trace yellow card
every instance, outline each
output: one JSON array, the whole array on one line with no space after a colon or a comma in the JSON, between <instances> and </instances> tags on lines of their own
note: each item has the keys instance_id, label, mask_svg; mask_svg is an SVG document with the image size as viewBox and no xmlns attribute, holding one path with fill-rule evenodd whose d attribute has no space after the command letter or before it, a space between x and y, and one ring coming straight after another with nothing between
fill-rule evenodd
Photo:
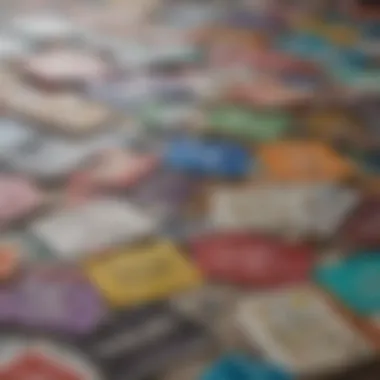
<instances>
[{"instance_id":1,"label":"yellow card","mask_svg":"<svg viewBox=\"0 0 380 380\"><path fill-rule=\"evenodd\" d=\"M101 291L112 306L119 307L147 302L168 297L175 293L201 284L202 280L200 273L170 241L159 241L159 242L123 249L88 262L85 266L85 270L89 278Z\"/></svg>"}]
</instances>

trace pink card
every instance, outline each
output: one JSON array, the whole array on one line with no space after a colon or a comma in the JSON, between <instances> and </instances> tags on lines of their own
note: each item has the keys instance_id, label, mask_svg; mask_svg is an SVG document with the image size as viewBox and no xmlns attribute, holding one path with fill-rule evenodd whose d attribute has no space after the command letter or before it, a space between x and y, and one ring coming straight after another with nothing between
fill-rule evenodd
<instances>
[{"instance_id":1,"label":"pink card","mask_svg":"<svg viewBox=\"0 0 380 380\"><path fill-rule=\"evenodd\" d=\"M23 178L5 175L1 175L0 178L0 226L26 216L42 204L42 194L38 188L31 182Z\"/></svg>"},{"instance_id":2,"label":"pink card","mask_svg":"<svg viewBox=\"0 0 380 380\"><path fill-rule=\"evenodd\" d=\"M82 196L86 196L100 189L110 190L126 189L136 184L149 174L153 172L159 162L157 156L126 152L116 149L106 151L98 157L93 166L86 170L75 174L71 179L71 183L69 187L69 199L76 200Z\"/></svg>"}]
</instances>

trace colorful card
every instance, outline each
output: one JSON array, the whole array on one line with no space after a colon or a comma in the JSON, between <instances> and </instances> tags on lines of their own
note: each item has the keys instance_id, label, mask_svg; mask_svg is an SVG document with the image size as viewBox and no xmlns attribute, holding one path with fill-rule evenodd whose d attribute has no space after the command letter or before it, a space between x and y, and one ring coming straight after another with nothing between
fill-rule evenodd
<instances>
[{"instance_id":1,"label":"colorful card","mask_svg":"<svg viewBox=\"0 0 380 380\"><path fill-rule=\"evenodd\" d=\"M196 105L193 101L190 102L186 100L184 101L167 103L160 101L142 107L141 115L140 118L141 122L149 128L167 131L174 130L184 126L191 126L195 122L198 115L198 109Z\"/></svg>"},{"instance_id":2,"label":"colorful card","mask_svg":"<svg viewBox=\"0 0 380 380\"><path fill-rule=\"evenodd\" d=\"M252 344L259 346L268 358L281 365L293 373L301 375L325 373L336 370L341 370L347 365L363 361L372 355L372 350L368 342L339 315L332 308L320 294L310 286L303 286L271 292L267 292L248 297L238 308L237 318L240 327Z\"/></svg>"},{"instance_id":3,"label":"colorful card","mask_svg":"<svg viewBox=\"0 0 380 380\"><path fill-rule=\"evenodd\" d=\"M311 247L301 244L284 242L273 238L246 233L229 233L219 234L215 233L190 240L190 250L195 261L207 278L252 286L269 287L306 281L309 277L316 257Z\"/></svg>"},{"instance_id":4,"label":"colorful card","mask_svg":"<svg viewBox=\"0 0 380 380\"><path fill-rule=\"evenodd\" d=\"M229 354L226 354L213 363L211 367L206 369L199 379L202 380L248 380L258 378L264 380L291 380L293 376L274 365L264 361L260 361L239 353L233 353Z\"/></svg>"},{"instance_id":5,"label":"colorful card","mask_svg":"<svg viewBox=\"0 0 380 380\"><path fill-rule=\"evenodd\" d=\"M41 124L47 128L71 134L78 135L98 130L112 117L112 111L105 106L79 97L79 96L67 93L59 94L47 94L31 89L27 89L24 87L7 99L10 109L17 114L27 118L35 123Z\"/></svg>"},{"instance_id":6,"label":"colorful card","mask_svg":"<svg viewBox=\"0 0 380 380\"><path fill-rule=\"evenodd\" d=\"M47 380L104 380L105 378L95 363L92 362L88 357L75 347L64 343L33 336L17 335L8 334L1 338L4 346L0 348L0 375L2 379L7 380L17 379L20 380L27 380L33 378L43 378Z\"/></svg>"},{"instance_id":7,"label":"colorful card","mask_svg":"<svg viewBox=\"0 0 380 380\"><path fill-rule=\"evenodd\" d=\"M360 198L356 191L349 189L331 186L327 184L315 185L282 185L278 184L268 185L261 185L257 184L240 188L232 188L216 189L210 198L209 208L210 212L209 218L214 226L219 228L236 230L243 229L252 229L300 235L307 234L323 237L331 236L338 228L348 213L356 206Z\"/></svg>"},{"instance_id":8,"label":"colorful card","mask_svg":"<svg viewBox=\"0 0 380 380\"><path fill-rule=\"evenodd\" d=\"M36 210L40 206L42 205L43 199L43 193L37 188L35 184L21 177L16 177L8 175L2 175L0 178L0 224L4 226L6 224L14 221L26 216Z\"/></svg>"},{"instance_id":9,"label":"colorful card","mask_svg":"<svg viewBox=\"0 0 380 380\"><path fill-rule=\"evenodd\" d=\"M53 180L60 179L67 176L85 161L94 156L100 151L111 147L116 148L128 144L135 132L132 128L128 130L119 130L94 136L85 140L80 140L72 141L53 136L45 136L41 133L35 134L34 137L19 144L13 149L8 151L4 160L11 168L42 180Z\"/></svg>"},{"instance_id":10,"label":"colorful card","mask_svg":"<svg viewBox=\"0 0 380 380\"><path fill-rule=\"evenodd\" d=\"M196 322L187 319L172 310L164 303L155 303L136 308L128 309L113 315L97 330L79 342L84 351L89 353L95 360L107 370L108 379L114 380L125 379L137 380L162 372L179 360L197 353L208 345L209 338L203 326Z\"/></svg>"},{"instance_id":11,"label":"colorful card","mask_svg":"<svg viewBox=\"0 0 380 380\"><path fill-rule=\"evenodd\" d=\"M376 198L372 198L368 199L364 199L348 217L341 226L339 234L342 240L353 246L368 248L373 247L378 248L380 241L380 237L378 232L380 227L380 200Z\"/></svg>"},{"instance_id":12,"label":"colorful card","mask_svg":"<svg viewBox=\"0 0 380 380\"><path fill-rule=\"evenodd\" d=\"M313 98L314 94L313 85L307 81L302 81L302 78L298 79L294 79L289 77L284 78L262 77L257 80L254 80L250 83L246 83L239 85L233 85L228 90L226 96L228 100L241 104L247 104L251 106L264 108L287 107L301 105L307 103ZM246 133L254 133L251 128L247 128ZM260 117L258 117L253 124L259 123ZM266 141L269 139L265 138L262 140ZM261 140L258 137L254 140ZM267 131L269 135L271 132Z\"/></svg>"},{"instance_id":13,"label":"colorful card","mask_svg":"<svg viewBox=\"0 0 380 380\"><path fill-rule=\"evenodd\" d=\"M101 320L105 315L106 309L100 296L88 281L76 271L64 267L60 269L47 267L26 274L11 287L2 289L0 296L0 320L4 323L14 323L29 327L64 333L85 334L92 330Z\"/></svg>"},{"instance_id":14,"label":"colorful card","mask_svg":"<svg viewBox=\"0 0 380 380\"><path fill-rule=\"evenodd\" d=\"M356 252L355 256L349 257L330 264L320 265L316 270L314 278L316 282L352 310L356 313L363 315L373 315L380 312L380 295L378 291L380 279L380 255L376 252Z\"/></svg>"},{"instance_id":15,"label":"colorful card","mask_svg":"<svg viewBox=\"0 0 380 380\"><path fill-rule=\"evenodd\" d=\"M172 141L165 155L164 160L167 164L174 169L180 170L192 174L237 178L247 176L252 168L252 159L249 152L241 146L235 143L220 141L203 141L198 139L188 138L180 138Z\"/></svg>"},{"instance_id":16,"label":"colorful card","mask_svg":"<svg viewBox=\"0 0 380 380\"><path fill-rule=\"evenodd\" d=\"M157 168L159 162L157 156L150 154L133 153L119 149L111 149L100 153L94 160L92 166L82 172L75 173L71 178L69 186L69 194L70 198L76 200L83 196L85 197L103 190L118 190L127 189L137 184Z\"/></svg>"},{"instance_id":17,"label":"colorful card","mask_svg":"<svg viewBox=\"0 0 380 380\"><path fill-rule=\"evenodd\" d=\"M175 216L191 197L194 193L197 187L197 182L184 174L167 170L159 170L134 188L130 195L130 199L144 209L155 215L161 220Z\"/></svg>"},{"instance_id":18,"label":"colorful card","mask_svg":"<svg viewBox=\"0 0 380 380\"><path fill-rule=\"evenodd\" d=\"M314 112L309 114L305 117L304 124L309 132L314 136L329 140L333 142L339 140L346 139L351 141L350 135L351 137L356 131L354 119L349 116L344 110L325 110L327 111Z\"/></svg>"},{"instance_id":19,"label":"colorful card","mask_svg":"<svg viewBox=\"0 0 380 380\"><path fill-rule=\"evenodd\" d=\"M350 177L353 173L353 165L328 146L318 142L283 141L268 144L261 147L258 152L258 157L261 161L264 172L268 178L281 181L338 181Z\"/></svg>"},{"instance_id":20,"label":"colorful card","mask_svg":"<svg viewBox=\"0 0 380 380\"><path fill-rule=\"evenodd\" d=\"M65 84L86 83L90 81L99 80L107 74L108 68L98 57L76 51L64 50L54 50L35 55L28 58L23 67L25 73L35 79L50 84Z\"/></svg>"},{"instance_id":21,"label":"colorful card","mask_svg":"<svg viewBox=\"0 0 380 380\"><path fill-rule=\"evenodd\" d=\"M29 232L36 237L61 259L70 260L82 259L92 253L102 251L116 245L149 236L157 228L155 219L127 202L105 198L87 202L73 209L69 208L39 219L32 223Z\"/></svg>"},{"instance_id":22,"label":"colorful card","mask_svg":"<svg viewBox=\"0 0 380 380\"><path fill-rule=\"evenodd\" d=\"M230 135L243 138L249 138L253 140L262 141L275 140L281 137L286 132L290 125L291 119L289 115L279 112L254 111L247 108L229 106L221 108L217 108L211 111L206 119L206 123L212 131L229 134Z\"/></svg>"},{"instance_id":23,"label":"colorful card","mask_svg":"<svg viewBox=\"0 0 380 380\"><path fill-rule=\"evenodd\" d=\"M201 276L197 270L173 244L168 241L158 241L160 242L117 250L97 259L91 260L85 264L87 274L91 280L99 289L114 307L123 307L158 299L165 298L170 295L201 284Z\"/></svg>"}]
</instances>

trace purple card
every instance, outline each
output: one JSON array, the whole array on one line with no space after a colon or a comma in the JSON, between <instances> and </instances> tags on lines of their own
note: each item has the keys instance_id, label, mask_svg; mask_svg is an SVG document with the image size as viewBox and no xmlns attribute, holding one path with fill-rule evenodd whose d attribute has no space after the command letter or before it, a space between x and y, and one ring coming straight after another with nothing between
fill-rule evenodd
<instances>
[{"instance_id":1,"label":"purple card","mask_svg":"<svg viewBox=\"0 0 380 380\"><path fill-rule=\"evenodd\" d=\"M0 321L7 322L16 322L26 326L77 334L84 334L95 328L105 314L105 307L99 295L89 282L79 276L57 276L53 277L46 271L28 274L11 288L4 290L0 293Z\"/></svg>"},{"instance_id":2,"label":"purple card","mask_svg":"<svg viewBox=\"0 0 380 380\"><path fill-rule=\"evenodd\" d=\"M195 188L195 182L188 177L180 173L165 171L160 171L136 188L132 195L133 201L149 210L153 210L160 216L166 217L171 216L185 203L194 192Z\"/></svg>"}]
</instances>

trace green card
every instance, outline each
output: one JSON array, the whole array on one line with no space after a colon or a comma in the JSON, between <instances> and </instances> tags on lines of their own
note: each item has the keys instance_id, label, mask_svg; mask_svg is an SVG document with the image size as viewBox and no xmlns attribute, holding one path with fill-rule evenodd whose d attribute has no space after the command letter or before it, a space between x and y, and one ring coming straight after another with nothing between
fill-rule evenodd
<instances>
[{"instance_id":1,"label":"green card","mask_svg":"<svg viewBox=\"0 0 380 380\"><path fill-rule=\"evenodd\" d=\"M291 118L289 114L277 111L261 111L253 110L241 107L228 106L214 109L210 112L207 118L207 125L211 130L242 138L247 138L259 141L272 141L281 138L288 129L291 122Z\"/></svg>"}]
</instances>

